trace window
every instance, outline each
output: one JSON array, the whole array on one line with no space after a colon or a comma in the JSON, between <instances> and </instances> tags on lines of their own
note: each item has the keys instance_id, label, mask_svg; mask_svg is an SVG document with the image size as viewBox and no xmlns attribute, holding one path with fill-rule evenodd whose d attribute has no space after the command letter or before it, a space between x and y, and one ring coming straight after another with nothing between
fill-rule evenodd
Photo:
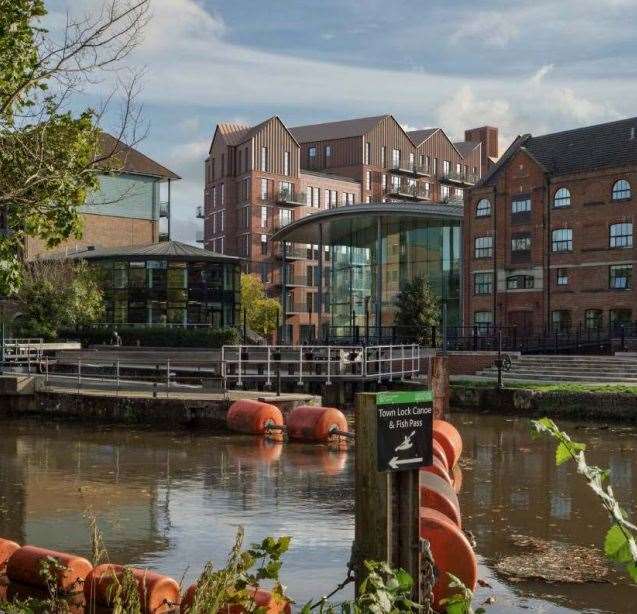
<instances>
[{"instance_id":1,"label":"window","mask_svg":"<svg viewBox=\"0 0 637 614\"><path fill-rule=\"evenodd\" d=\"M440 188L441 195L441 199L444 199L449 197L450 191L449 186L443 185Z\"/></svg>"},{"instance_id":2,"label":"window","mask_svg":"<svg viewBox=\"0 0 637 614\"><path fill-rule=\"evenodd\" d=\"M474 273L474 294L479 295L486 295L491 294L492 290L492 285L493 275L490 273L479 272L481 273Z\"/></svg>"},{"instance_id":3,"label":"window","mask_svg":"<svg viewBox=\"0 0 637 614\"><path fill-rule=\"evenodd\" d=\"M324 205L325 209L333 208L337 206L337 191L325 189L324 192Z\"/></svg>"},{"instance_id":4,"label":"window","mask_svg":"<svg viewBox=\"0 0 637 614\"><path fill-rule=\"evenodd\" d=\"M555 192L554 197L553 204L555 208L559 208L566 207L570 206L571 202L571 195L570 191L566 188L560 188Z\"/></svg>"},{"instance_id":5,"label":"window","mask_svg":"<svg viewBox=\"0 0 637 614\"><path fill-rule=\"evenodd\" d=\"M224 177L225 175L225 154L221 154L221 177Z\"/></svg>"},{"instance_id":6,"label":"window","mask_svg":"<svg viewBox=\"0 0 637 614\"><path fill-rule=\"evenodd\" d=\"M261 255L267 256L268 254L268 248L267 235L263 234L261 236L260 234L261 242Z\"/></svg>"},{"instance_id":7,"label":"window","mask_svg":"<svg viewBox=\"0 0 637 614\"><path fill-rule=\"evenodd\" d=\"M313 283L314 277L313 272L314 268L311 264L306 267L306 286L311 287L315 284Z\"/></svg>"},{"instance_id":8,"label":"window","mask_svg":"<svg viewBox=\"0 0 637 614\"><path fill-rule=\"evenodd\" d=\"M611 248L631 248L633 244L632 229L632 223L621 223L617 224L610 225L610 239L609 244Z\"/></svg>"},{"instance_id":9,"label":"window","mask_svg":"<svg viewBox=\"0 0 637 614\"><path fill-rule=\"evenodd\" d=\"M268 192L269 192L268 185L268 180L266 179L261 179L260 186L260 196L261 200L267 200L269 195Z\"/></svg>"},{"instance_id":10,"label":"window","mask_svg":"<svg viewBox=\"0 0 637 614\"><path fill-rule=\"evenodd\" d=\"M525 198L521 199L516 199L512 201L512 214L517 214L531 211L531 202L530 198Z\"/></svg>"},{"instance_id":11,"label":"window","mask_svg":"<svg viewBox=\"0 0 637 614\"><path fill-rule=\"evenodd\" d=\"M260 159L261 163L261 167L260 167L262 171L267 172L268 170L268 148L262 145L261 150L261 157Z\"/></svg>"},{"instance_id":12,"label":"window","mask_svg":"<svg viewBox=\"0 0 637 614\"><path fill-rule=\"evenodd\" d=\"M332 154L332 148L330 145L326 145L325 148L325 158L327 159L331 158Z\"/></svg>"},{"instance_id":13,"label":"window","mask_svg":"<svg viewBox=\"0 0 637 614\"><path fill-rule=\"evenodd\" d=\"M474 242L475 258L487 258L492 256L492 237L487 236L485 237L476 237Z\"/></svg>"},{"instance_id":14,"label":"window","mask_svg":"<svg viewBox=\"0 0 637 614\"><path fill-rule=\"evenodd\" d=\"M448 176L450 171L450 162L446 160L442 160L442 175L444 176Z\"/></svg>"},{"instance_id":15,"label":"window","mask_svg":"<svg viewBox=\"0 0 637 614\"><path fill-rule=\"evenodd\" d=\"M432 160L432 174L434 175L437 173L438 159L434 157Z\"/></svg>"},{"instance_id":16,"label":"window","mask_svg":"<svg viewBox=\"0 0 637 614\"><path fill-rule=\"evenodd\" d=\"M399 149L392 149L392 167L394 168L398 168L400 167L400 163L401 153Z\"/></svg>"},{"instance_id":17,"label":"window","mask_svg":"<svg viewBox=\"0 0 637 614\"><path fill-rule=\"evenodd\" d=\"M220 216L219 227L220 232L223 232L224 230L224 224L225 214L225 210L221 210L220 212Z\"/></svg>"},{"instance_id":18,"label":"window","mask_svg":"<svg viewBox=\"0 0 637 614\"><path fill-rule=\"evenodd\" d=\"M587 309L585 312L585 326L586 330L596 330L601 328L603 322L603 318L602 311L598 309Z\"/></svg>"},{"instance_id":19,"label":"window","mask_svg":"<svg viewBox=\"0 0 637 614\"><path fill-rule=\"evenodd\" d=\"M284 175L289 176L290 172L290 152L285 150L284 155L284 164L283 173Z\"/></svg>"},{"instance_id":20,"label":"window","mask_svg":"<svg viewBox=\"0 0 637 614\"><path fill-rule=\"evenodd\" d=\"M632 264L626 264L622 265L611 265L609 268L609 286L611 289L628 290L632 288Z\"/></svg>"},{"instance_id":21,"label":"window","mask_svg":"<svg viewBox=\"0 0 637 614\"><path fill-rule=\"evenodd\" d=\"M631 187L629 182L625 179L621 179L616 182L613 186L612 193L612 200L622 200L631 198Z\"/></svg>"},{"instance_id":22,"label":"window","mask_svg":"<svg viewBox=\"0 0 637 614\"><path fill-rule=\"evenodd\" d=\"M250 240L250 236L247 234L242 236L242 255L247 257L249 254Z\"/></svg>"},{"instance_id":23,"label":"window","mask_svg":"<svg viewBox=\"0 0 637 614\"><path fill-rule=\"evenodd\" d=\"M493 322L492 312L488 311L478 311L474 313L474 324L479 334L487 334Z\"/></svg>"},{"instance_id":24,"label":"window","mask_svg":"<svg viewBox=\"0 0 637 614\"><path fill-rule=\"evenodd\" d=\"M372 172L370 171L366 171L366 188L367 190L371 190Z\"/></svg>"},{"instance_id":25,"label":"window","mask_svg":"<svg viewBox=\"0 0 637 614\"><path fill-rule=\"evenodd\" d=\"M426 156L425 158L424 171L428 173L431 165L431 158L430 156Z\"/></svg>"},{"instance_id":26,"label":"window","mask_svg":"<svg viewBox=\"0 0 637 614\"><path fill-rule=\"evenodd\" d=\"M349 205L353 205L355 201L355 194L353 193L346 193L346 204Z\"/></svg>"},{"instance_id":27,"label":"window","mask_svg":"<svg viewBox=\"0 0 637 614\"><path fill-rule=\"evenodd\" d=\"M247 206L241 209L241 214L242 226L243 228L247 228L249 227L250 219L250 208L251 207Z\"/></svg>"},{"instance_id":28,"label":"window","mask_svg":"<svg viewBox=\"0 0 637 614\"><path fill-rule=\"evenodd\" d=\"M248 171L249 161L249 151L247 147L245 148L244 161L244 171Z\"/></svg>"},{"instance_id":29,"label":"window","mask_svg":"<svg viewBox=\"0 0 637 614\"><path fill-rule=\"evenodd\" d=\"M384 168L386 164L386 146L382 146L381 149L381 166Z\"/></svg>"},{"instance_id":30,"label":"window","mask_svg":"<svg viewBox=\"0 0 637 614\"><path fill-rule=\"evenodd\" d=\"M456 163L456 172L459 176L462 172L462 165L460 163Z\"/></svg>"},{"instance_id":31,"label":"window","mask_svg":"<svg viewBox=\"0 0 637 614\"><path fill-rule=\"evenodd\" d=\"M512 252L529 251L531 248L531 236L523 236L517 237L512 239Z\"/></svg>"},{"instance_id":32,"label":"window","mask_svg":"<svg viewBox=\"0 0 637 614\"><path fill-rule=\"evenodd\" d=\"M486 217L491 215L491 201L487 198L481 198L476 206L476 217Z\"/></svg>"},{"instance_id":33,"label":"window","mask_svg":"<svg viewBox=\"0 0 637 614\"><path fill-rule=\"evenodd\" d=\"M216 208L217 204L217 191L216 186L213 186L212 189L212 204L213 208Z\"/></svg>"},{"instance_id":34,"label":"window","mask_svg":"<svg viewBox=\"0 0 637 614\"><path fill-rule=\"evenodd\" d=\"M225 194L224 185L222 182L219 187L219 202L222 207L225 203Z\"/></svg>"},{"instance_id":35,"label":"window","mask_svg":"<svg viewBox=\"0 0 637 614\"><path fill-rule=\"evenodd\" d=\"M293 221L293 214L292 210L288 209L279 209L279 224L281 227L285 226L289 224Z\"/></svg>"},{"instance_id":36,"label":"window","mask_svg":"<svg viewBox=\"0 0 637 614\"><path fill-rule=\"evenodd\" d=\"M306 204L313 208L320 208L320 189L317 187L306 186Z\"/></svg>"},{"instance_id":37,"label":"window","mask_svg":"<svg viewBox=\"0 0 637 614\"><path fill-rule=\"evenodd\" d=\"M383 191L385 191L387 186L387 175L383 173L381 176L381 187Z\"/></svg>"},{"instance_id":38,"label":"window","mask_svg":"<svg viewBox=\"0 0 637 614\"><path fill-rule=\"evenodd\" d=\"M569 281L569 276L568 269L564 268L558 268L556 274L556 284L562 286L568 285Z\"/></svg>"},{"instance_id":39,"label":"window","mask_svg":"<svg viewBox=\"0 0 637 614\"><path fill-rule=\"evenodd\" d=\"M573 248L572 229L563 228L563 229L552 230L552 252L571 252Z\"/></svg>"},{"instance_id":40,"label":"window","mask_svg":"<svg viewBox=\"0 0 637 614\"><path fill-rule=\"evenodd\" d=\"M366 196L365 201L367 203L371 203L371 196L367 195L369 196Z\"/></svg>"},{"instance_id":41,"label":"window","mask_svg":"<svg viewBox=\"0 0 637 614\"><path fill-rule=\"evenodd\" d=\"M614 309L610 311L609 316L611 325L613 328L621 326L628 323L632 320L632 311L629 309Z\"/></svg>"},{"instance_id":42,"label":"window","mask_svg":"<svg viewBox=\"0 0 637 614\"><path fill-rule=\"evenodd\" d=\"M241 172L242 166L243 168L242 159L242 153L243 153L241 149L239 149L238 152L237 171L238 173Z\"/></svg>"},{"instance_id":43,"label":"window","mask_svg":"<svg viewBox=\"0 0 637 614\"><path fill-rule=\"evenodd\" d=\"M260 210L260 214L261 228L267 228L268 216L268 208L265 206L261 206Z\"/></svg>"},{"instance_id":44,"label":"window","mask_svg":"<svg viewBox=\"0 0 637 614\"><path fill-rule=\"evenodd\" d=\"M364 164L370 164L371 162L371 143L366 141L365 145L365 149Z\"/></svg>"},{"instance_id":45,"label":"window","mask_svg":"<svg viewBox=\"0 0 637 614\"><path fill-rule=\"evenodd\" d=\"M214 180L215 178L216 171L215 158L212 158L211 161L211 180Z\"/></svg>"},{"instance_id":46,"label":"window","mask_svg":"<svg viewBox=\"0 0 637 614\"><path fill-rule=\"evenodd\" d=\"M414 153L410 153L409 156L409 168L410 170L414 170L415 166L415 155Z\"/></svg>"},{"instance_id":47,"label":"window","mask_svg":"<svg viewBox=\"0 0 637 614\"><path fill-rule=\"evenodd\" d=\"M311 146L308 150L308 156L309 162L310 164L314 164L316 160L317 153L317 149L315 146Z\"/></svg>"},{"instance_id":48,"label":"window","mask_svg":"<svg viewBox=\"0 0 637 614\"><path fill-rule=\"evenodd\" d=\"M281 198L293 198L293 187L291 182L285 181L281 181L279 184L279 194Z\"/></svg>"},{"instance_id":49,"label":"window","mask_svg":"<svg viewBox=\"0 0 637 614\"><path fill-rule=\"evenodd\" d=\"M571 316L570 311L566 310L556 310L552 312L552 330L555 332L565 332L569 330L571 325Z\"/></svg>"},{"instance_id":50,"label":"window","mask_svg":"<svg viewBox=\"0 0 637 614\"><path fill-rule=\"evenodd\" d=\"M534 277L529 275L515 275L507 277L506 282L507 290L524 289L534 289Z\"/></svg>"},{"instance_id":51,"label":"window","mask_svg":"<svg viewBox=\"0 0 637 614\"><path fill-rule=\"evenodd\" d=\"M240 188L240 196L241 202L247 202L249 199L249 185L250 181L247 177L241 181Z\"/></svg>"}]
</instances>

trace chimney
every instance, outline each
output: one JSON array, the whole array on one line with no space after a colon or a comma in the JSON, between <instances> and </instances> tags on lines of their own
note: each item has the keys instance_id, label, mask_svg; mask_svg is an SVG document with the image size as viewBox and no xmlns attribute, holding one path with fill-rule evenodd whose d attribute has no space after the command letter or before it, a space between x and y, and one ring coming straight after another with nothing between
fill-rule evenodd
<instances>
[{"instance_id":1,"label":"chimney","mask_svg":"<svg viewBox=\"0 0 637 614\"><path fill-rule=\"evenodd\" d=\"M490 166L490 159L498 158L499 154L498 141L498 128L490 126L484 126L472 129L465 130L465 141L479 142L482 144L481 153L481 177L486 174Z\"/></svg>"}]
</instances>

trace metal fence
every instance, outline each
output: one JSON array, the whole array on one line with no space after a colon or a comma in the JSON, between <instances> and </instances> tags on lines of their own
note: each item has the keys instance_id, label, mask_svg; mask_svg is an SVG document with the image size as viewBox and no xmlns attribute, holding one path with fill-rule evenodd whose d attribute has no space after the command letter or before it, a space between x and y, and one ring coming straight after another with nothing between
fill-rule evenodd
<instances>
[{"instance_id":1,"label":"metal fence","mask_svg":"<svg viewBox=\"0 0 637 614\"><path fill-rule=\"evenodd\" d=\"M32 368L36 368L43 356L43 338L2 338L0 341L0 358L3 365L25 365L29 373Z\"/></svg>"}]
</instances>

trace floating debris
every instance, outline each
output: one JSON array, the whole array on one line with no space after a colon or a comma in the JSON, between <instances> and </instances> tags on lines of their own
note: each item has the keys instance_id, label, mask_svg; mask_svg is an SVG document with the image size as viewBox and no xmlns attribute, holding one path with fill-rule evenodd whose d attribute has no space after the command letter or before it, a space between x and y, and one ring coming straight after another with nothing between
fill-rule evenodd
<instances>
[{"instance_id":1,"label":"floating debris","mask_svg":"<svg viewBox=\"0 0 637 614\"><path fill-rule=\"evenodd\" d=\"M495 566L495 570L510 581L539 580L551 583L571 583L575 584L609 582L610 569L607 561L601 552L593 548L554 541L548 541L537 538L521 535L511 535L509 540L515 547L522 549L520 553L503 557Z\"/></svg>"}]
</instances>

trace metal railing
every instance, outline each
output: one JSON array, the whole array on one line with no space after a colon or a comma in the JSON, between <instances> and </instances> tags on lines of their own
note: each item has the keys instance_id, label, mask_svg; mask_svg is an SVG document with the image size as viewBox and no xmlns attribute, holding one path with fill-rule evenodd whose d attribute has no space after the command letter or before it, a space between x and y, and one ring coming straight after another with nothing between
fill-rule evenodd
<instances>
[{"instance_id":1,"label":"metal railing","mask_svg":"<svg viewBox=\"0 0 637 614\"><path fill-rule=\"evenodd\" d=\"M170 203L168 202L160 202L159 205L159 217L169 217L170 211ZM199 210L202 207L198 207Z\"/></svg>"},{"instance_id":2,"label":"metal railing","mask_svg":"<svg viewBox=\"0 0 637 614\"><path fill-rule=\"evenodd\" d=\"M418 186L401 183L402 184L389 184L385 189L385 193L388 195L392 195L423 200L431 200L431 192Z\"/></svg>"},{"instance_id":3,"label":"metal railing","mask_svg":"<svg viewBox=\"0 0 637 614\"><path fill-rule=\"evenodd\" d=\"M204 210L203 206L197 206L196 209L196 218L201 219L202 219L206 216L204 214Z\"/></svg>"},{"instance_id":4,"label":"metal railing","mask_svg":"<svg viewBox=\"0 0 637 614\"><path fill-rule=\"evenodd\" d=\"M307 204L307 194L304 192L297 192L293 190L287 189L281 189L276 192L275 197L276 203L283 204L303 206Z\"/></svg>"},{"instance_id":5,"label":"metal railing","mask_svg":"<svg viewBox=\"0 0 637 614\"><path fill-rule=\"evenodd\" d=\"M235 383L237 387L243 387L246 381L264 383L268 387L272 387L275 381L288 380L296 381L298 385L311 381L321 381L327 384L340 380L361 380L382 381L411 379L420 373L420 349L415 343L410 345L344 346L314 345L309 346L291 345L257 346L243 345L223 347L221 360L224 388L230 383Z\"/></svg>"},{"instance_id":6,"label":"metal railing","mask_svg":"<svg viewBox=\"0 0 637 614\"><path fill-rule=\"evenodd\" d=\"M455 183L459 183L467 185L474 185L479 179L479 175L469 172L463 172L465 171L458 172L454 170L450 170L447 172L440 172L439 179L443 181L447 181Z\"/></svg>"},{"instance_id":7,"label":"metal railing","mask_svg":"<svg viewBox=\"0 0 637 614\"><path fill-rule=\"evenodd\" d=\"M0 358L2 365L19 365L26 366L29 372L41 360L43 353L42 345L44 341L42 338L5 338L0 341L1 354Z\"/></svg>"}]
</instances>

